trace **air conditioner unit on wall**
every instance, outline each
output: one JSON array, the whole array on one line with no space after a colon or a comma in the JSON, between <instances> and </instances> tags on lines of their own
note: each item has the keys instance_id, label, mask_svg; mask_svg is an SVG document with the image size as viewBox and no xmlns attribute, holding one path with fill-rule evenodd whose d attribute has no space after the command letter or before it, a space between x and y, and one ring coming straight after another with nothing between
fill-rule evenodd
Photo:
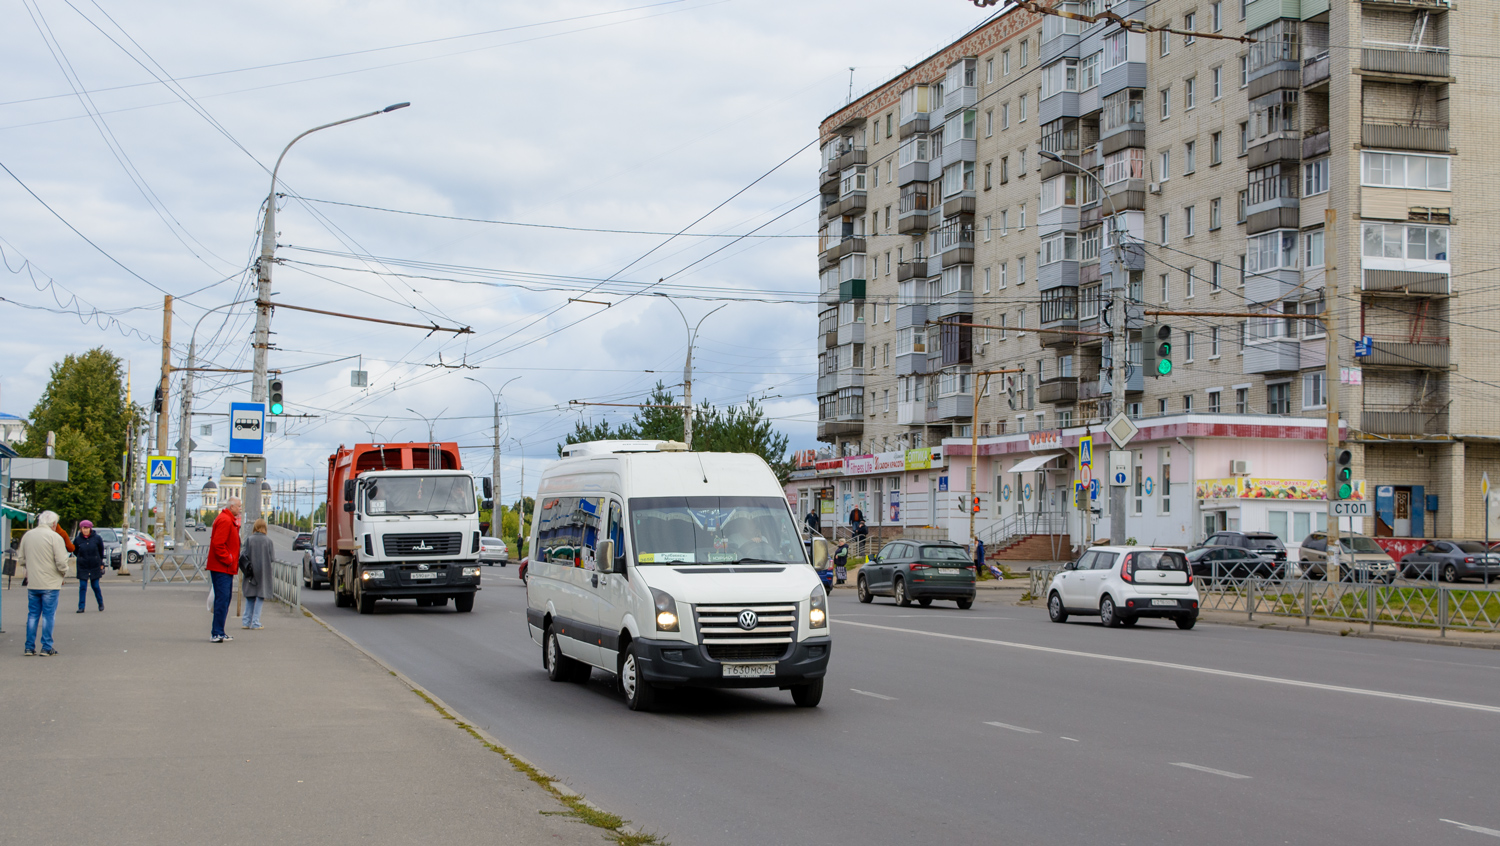
<instances>
[{"instance_id":1,"label":"air conditioner unit on wall","mask_svg":"<svg viewBox=\"0 0 1500 846\"><path fill-rule=\"evenodd\" d=\"M1235 476L1240 476L1249 475L1250 471L1250 463L1245 460L1231 460L1230 473Z\"/></svg>"},{"instance_id":2,"label":"air conditioner unit on wall","mask_svg":"<svg viewBox=\"0 0 1500 846\"><path fill-rule=\"evenodd\" d=\"M1148 189L1150 194L1157 195L1162 194L1162 189L1160 183L1153 182L1148 184Z\"/></svg>"}]
</instances>

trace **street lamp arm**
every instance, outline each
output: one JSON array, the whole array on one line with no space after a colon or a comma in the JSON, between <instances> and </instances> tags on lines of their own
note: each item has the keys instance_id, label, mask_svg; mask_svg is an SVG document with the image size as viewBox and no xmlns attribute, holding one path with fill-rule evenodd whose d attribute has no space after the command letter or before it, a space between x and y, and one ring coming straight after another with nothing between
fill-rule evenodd
<instances>
[{"instance_id":1,"label":"street lamp arm","mask_svg":"<svg viewBox=\"0 0 1500 846\"><path fill-rule=\"evenodd\" d=\"M274 202L275 187L280 164L289 150L296 142L309 135L318 131L397 110L409 106L410 102L402 102L382 109L317 126L307 130L295 137L286 145L276 161L272 171L271 194Z\"/></svg>"}]
</instances>

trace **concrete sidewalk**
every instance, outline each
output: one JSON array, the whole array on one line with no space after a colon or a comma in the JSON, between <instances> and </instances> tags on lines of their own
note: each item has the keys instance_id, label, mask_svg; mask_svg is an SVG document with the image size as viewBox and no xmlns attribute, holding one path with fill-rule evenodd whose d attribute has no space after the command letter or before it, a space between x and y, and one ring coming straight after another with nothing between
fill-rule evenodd
<instances>
[{"instance_id":1,"label":"concrete sidewalk","mask_svg":"<svg viewBox=\"0 0 1500 846\"><path fill-rule=\"evenodd\" d=\"M610 833L576 820L551 790L535 783L435 709L389 672L315 621L273 604L263 613L264 630L243 630L232 616L227 627L234 642L211 644L204 587L128 587L123 578L105 590L106 611L77 614L72 584L61 595L56 631L57 657L23 657L26 591L0 591L5 629L0 641L0 771L6 772L0 842L48 844L275 843L524 843L599 844Z\"/></svg>"}]
</instances>

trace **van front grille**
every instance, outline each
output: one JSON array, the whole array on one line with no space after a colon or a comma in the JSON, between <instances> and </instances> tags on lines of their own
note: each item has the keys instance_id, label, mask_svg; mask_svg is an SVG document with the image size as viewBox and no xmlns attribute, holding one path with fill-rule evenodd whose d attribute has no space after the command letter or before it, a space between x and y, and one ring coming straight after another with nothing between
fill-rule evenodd
<instances>
[{"instance_id":1,"label":"van front grille","mask_svg":"<svg viewBox=\"0 0 1500 846\"><path fill-rule=\"evenodd\" d=\"M785 656L788 647L784 644L758 644L754 645L710 645L705 647L709 658L723 662L754 661L778 661Z\"/></svg>"},{"instance_id":2,"label":"van front grille","mask_svg":"<svg viewBox=\"0 0 1500 846\"><path fill-rule=\"evenodd\" d=\"M793 604L707 604L695 606L700 643L712 649L716 646L782 646L792 643L795 637L797 605ZM754 613L755 625L747 629L740 625L741 614L747 611Z\"/></svg>"}]
</instances>

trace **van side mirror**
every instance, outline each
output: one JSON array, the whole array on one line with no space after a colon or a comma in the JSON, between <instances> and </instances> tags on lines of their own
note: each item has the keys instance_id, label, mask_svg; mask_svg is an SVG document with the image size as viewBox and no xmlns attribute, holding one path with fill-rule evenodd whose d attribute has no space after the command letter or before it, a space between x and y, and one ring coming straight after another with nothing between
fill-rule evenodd
<instances>
[{"instance_id":1,"label":"van side mirror","mask_svg":"<svg viewBox=\"0 0 1500 846\"><path fill-rule=\"evenodd\" d=\"M614 573L615 555L615 545L613 539L605 539L597 542L595 553L596 570L600 573Z\"/></svg>"},{"instance_id":2,"label":"van side mirror","mask_svg":"<svg viewBox=\"0 0 1500 846\"><path fill-rule=\"evenodd\" d=\"M830 556L830 551L829 542L824 538L815 536L812 540L812 564L814 568L820 570L825 569Z\"/></svg>"}]
</instances>

